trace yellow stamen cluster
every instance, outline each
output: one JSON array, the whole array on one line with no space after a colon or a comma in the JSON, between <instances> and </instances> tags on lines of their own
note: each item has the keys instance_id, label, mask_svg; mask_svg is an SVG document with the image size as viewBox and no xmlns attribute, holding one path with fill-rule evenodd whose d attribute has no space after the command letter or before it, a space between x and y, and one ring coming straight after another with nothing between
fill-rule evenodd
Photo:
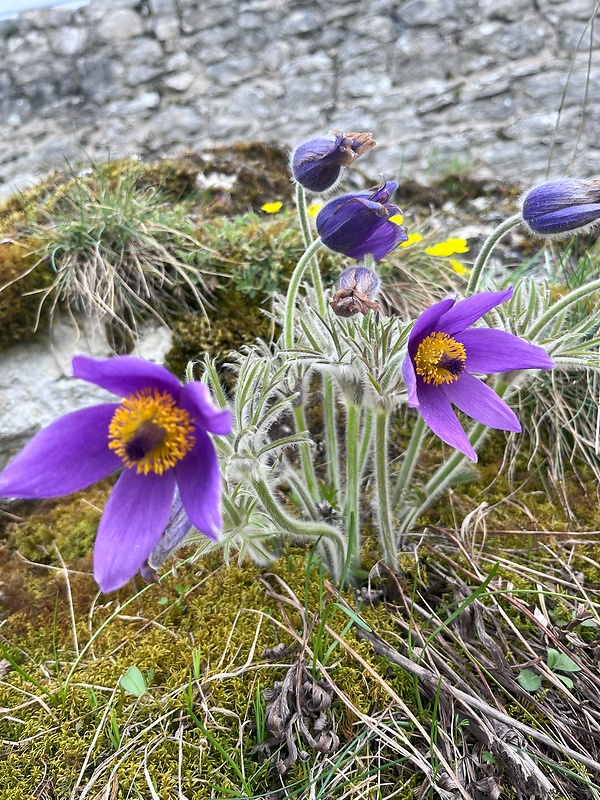
<instances>
[{"instance_id":1,"label":"yellow stamen cluster","mask_svg":"<svg viewBox=\"0 0 600 800\"><path fill-rule=\"evenodd\" d=\"M463 372L466 359L466 352L464 346L445 333L437 332L429 335L420 343L414 358L415 371L427 384L432 383L437 386L444 383L451 383L457 380Z\"/></svg>"},{"instance_id":2,"label":"yellow stamen cluster","mask_svg":"<svg viewBox=\"0 0 600 800\"><path fill-rule=\"evenodd\" d=\"M195 428L188 412L178 406L170 393L149 389L145 389L125 399L116 411L109 426L109 446L123 461L126 467L135 468L137 472L145 475L151 472L160 474L176 465L194 446L196 438L192 435Z\"/></svg>"}]
</instances>

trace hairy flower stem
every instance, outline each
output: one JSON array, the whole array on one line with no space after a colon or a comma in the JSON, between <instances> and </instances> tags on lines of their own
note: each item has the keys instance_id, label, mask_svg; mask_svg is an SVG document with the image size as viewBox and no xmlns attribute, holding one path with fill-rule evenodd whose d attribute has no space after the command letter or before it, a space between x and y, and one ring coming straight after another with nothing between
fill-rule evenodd
<instances>
[{"instance_id":1,"label":"hairy flower stem","mask_svg":"<svg viewBox=\"0 0 600 800\"><path fill-rule=\"evenodd\" d=\"M308 249L313 241L307 210L304 187L298 183L296 185L296 199L298 216L305 248ZM326 305L319 266L317 259L312 256L310 260L311 279L316 293L319 313L324 316L326 309Z\"/></svg>"},{"instance_id":2,"label":"hairy flower stem","mask_svg":"<svg viewBox=\"0 0 600 800\"><path fill-rule=\"evenodd\" d=\"M372 254L368 253L364 255L363 263L365 268L372 270L374 270L375 265L375 261Z\"/></svg>"},{"instance_id":3,"label":"hairy flower stem","mask_svg":"<svg viewBox=\"0 0 600 800\"><path fill-rule=\"evenodd\" d=\"M546 324L555 320L557 315L565 310L571 305L588 295L594 293L600 289L600 279L599 279L573 290L552 305L537 321L528 332L528 339L533 340L542 331Z\"/></svg>"},{"instance_id":4,"label":"hairy flower stem","mask_svg":"<svg viewBox=\"0 0 600 800\"><path fill-rule=\"evenodd\" d=\"M321 245L321 239L316 239L304 253L298 262L289 282L284 315L284 340L286 349L291 350L294 345L294 316L296 308L296 296L306 268ZM315 501L318 497L318 489L312 461L308 444L304 443L300 448L301 463L309 491ZM294 416L298 432L306 429L306 425L303 408L297 405L294 409Z\"/></svg>"},{"instance_id":5,"label":"hairy flower stem","mask_svg":"<svg viewBox=\"0 0 600 800\"><path fill-rule=\"evenodd\" d=\"M408 513L401 525L401 532L405 533L409 531L416 520L429 510L443 490L452 485L454 477L467 457L462 452L456 451L453 455L437 469L425 488L426 498L422 504ZM474 448L488 431L488 427L477 422L469 435L469 441Z\"/></svg>"},{"instance_id":6,"label":"hairy flower stem","mask_svg":"<svg viewBox=\"0 0 600 800\"><path fill-rule=\"evenodd\" d=\"M324 419L325 439L327 450L327 480L334 488L338 499L340 490L339 465L339 451L336 433L335 410L335 393L331 376L326 374L323 378L324 402ZM296 197L297 211L304 244L307 249L312 245L313 241L307 210L304 187L300 183L296 183ZM325 317L327 308L318 261L316 257L311 257L310 264L311 277L317 300L317 306L320 316Z\"/></svg>"},{"instance_id":7,"label":"hairy flower stem","mask_svg":"<svg viewBox=\"0 0 600 800\"><path fill-rule=\"evenodd\" d=\"M363 474L365 469L370 450L372 430L373 426L373 414L372 410L368 408L363 408L364 422L361 441L359 459L359 477Z\"/></svg>"},{"instance_id":8,"label":"hairy flower stem","mask_svg":"<svg viewBox=\"0 0 600 800\"><path fill-rule=\"evenodd\" d=\"M319 491L310 451L310 445L306 442L300 443L300 457L305 480L308 491L314 503L319 499ZM303 406L299 405L293 407L293 414L297 431L300 432L307 430L306 420Z\"/></svg>"},{"instance_id":9,"label":"hairy flower stem","mask_svg":"<svg viewBox=\"0 0 600 800\"><path fill-rule=\"evenodd\" d=\"M325 438L327 453L327 479L330 485L334 487L337 497L340 497L340 479L339 470L340 458L336 427L335 410L335 394L332 376L328 374L323 374L324 401L324 416Z\"/></svg>"},{"instance_id":10,"label":"hairy flower stem","mask_svg":"<svg viewBox=\"0 0 600 800\"><path fill-rule=\"evenodd\" d=\"M359 428L361 408L350 402L347 407L346 432L346 493L344 509L348 542L349 560L349 571L350 575L356 574L356 570L360 565L360 545L359 486L360 471L359 448Z\"/></svg>"},{"instance_id":11,"label":"hairy flower stem","mask_svg":"<svg viewBox=\"0 0 600 800\"><path fill-rule=\"evenodd\" d=\"M389 472L388 468L389 448L389 412L377 410L375 422L374 454L379 533L383 560L394 572L398 566L398 553L392 523L392 517L389 490Z\"/></svg>"},{"instance_id":12,"label":"hairy flower stem","mask_svg":"<svg viewBox=\"0 0 600 800\"><path fill-rule=\"evenodd\" d=\"M392 503L392 507L395 508L401 498L403 492L410 483L412 479L418 460L427 429L426 424L421 416L418 415L408 446L405 452L404 457L393 494Z\"/></svg>"},{"instance_id":13,"label":"hairy flower stem","mask_svg":"<svg viewBox=\"0 0 600 800\"><path fill-rule=\"evenodd\" d=\"M267 484L264 480L254 479L251 484L271 521L290 534L304 540L322 540L326 544L335 546L326 548L329 563L327 565L328 570L334 579L339 582L342 576L342 570L346 554L346 542L343 533L335 527L322 523L313 523L293 518L284 511L273 497Z\"/></svg>"},{"instance_id":14,"label":"hairy flower stem","mask_svg":"<svg viewBox=\"0 0 600 800\"><path fill-rule=\"evenodd\" d=\"M297 293L306 268L315 254L322 245L321 239L317 238L308 248L304 253L298 262L291 277L287 293L284 317L284 340L286 349L292 349L294 344L294 319Z\"/></svg>"},{"instance_id":15,"label":"hairy flower stem","mask_svg":"<svg viewBox=\"0 0 600 800\"><path fill-rule=\"evenodd\" d=\"M519 213L508 218L495 229L488 237L484 243L475 261L466 291L467 296L476 293L481 275L497 242L509 231L518 225L522 222L522 215Z\"/></svg>"}]
</instances>

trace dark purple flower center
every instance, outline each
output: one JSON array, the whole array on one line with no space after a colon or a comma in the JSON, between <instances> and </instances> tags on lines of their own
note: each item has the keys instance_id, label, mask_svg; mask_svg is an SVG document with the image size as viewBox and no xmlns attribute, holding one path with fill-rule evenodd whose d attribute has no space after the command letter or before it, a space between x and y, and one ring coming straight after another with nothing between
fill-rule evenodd
<instances>
[{"instance_id":1,"label":"dark purple flower center","mask_svg":"<svg viewBox=\"0 0 600 800\"><path fill-rule=\"evenodd\" d=\"M428 384L432 383L436 386L456 381L465 370L466 352L463 344L459 343L447 334L442 332L434 332L425 338L419 345L414 358L415 372Z\"/></svg>"},{"instance_id":2,"label":"dark purple flower center","mask_svg":"<svg viewBox=\"0 0 600 800\"><path fill-rule=\"evenodd\" d=\"M141 423L132 438L125 442L124 447L127 458L131 461L140 461L145 457L153 450L163 444L167 435L166 429L149 420Z\"/></svg>"},{"instance_id":3,"label":"dark purple flower center","mask_svg":"<svg viewBox=\"0 0 600 800\"><path fill-rule=\"evenodd\" d=\"M151 472L160 474L176 465L193 448L195 441L193 434L195 427L187 410L179 407L170 392L146 389L125 399L117 409L109 426L109 448L115 451L122 459L126 467L135 468L138 473L147 474Z\"/></svg>"}]
</instances>

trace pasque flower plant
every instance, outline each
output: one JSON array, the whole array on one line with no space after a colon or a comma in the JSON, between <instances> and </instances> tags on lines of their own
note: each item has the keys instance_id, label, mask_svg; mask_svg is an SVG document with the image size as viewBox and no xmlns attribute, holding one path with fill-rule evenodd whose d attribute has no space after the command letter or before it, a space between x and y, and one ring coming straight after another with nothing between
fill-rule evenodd
<instances>
[{"instance_id":1,"label":"pasque flower plant","mask_svg":"<svg viewBox=\"0 0 600 800\"><path fill-rule=\"evenodd\" d=\"M217 539L221 528L221 474L214 447L208 433L228 435L232 422L229 410L214 407L205 384L195 381L182 385L166 368L129 356L100 360L78 355L73 360L73 374L124 398L121 402L101 404L65 415L37 434L0 475L0 496L14 498L52 498L78 491L122 468L122 472L103 513L94 548L94 576L103 591L108 592L121 586L143 567L169 522L177 485L183 506L191 523L210 539Z\"/></svg>"},{"instance_id":2,"label":"pasque flower plant","mask_svg":"<svg viewBox=\"0 0 600 800\"><path fill-rule=\"evenodd\" d=\"M378 533L381 557L396 570L403 536L446 488L464 475L464 458L475 460L487 427L517 432L522 426L507 402L520 371L553 368L543 334L554 313L546 306L529 329L516 328L522 336L487 326L482 318L493 309L520 307L516 318L529 320L539 301L528 302L524 282L503 291L478 291L485 265L498 239L517 224L564 230L566 205L571 218L590 223L597 209L588 181L546 186L526 197L521 211L489 235L474 263L464 299L448 298L432 305L412 323L396 314L385 318L377 298L380 281L373 267L409 238L392 198L398 183L388 180L369 190L346 193L327 202L316 217L316 238L306 211L305 188L322 191L332 187L342 169L375 145L369 134L344 134L334 130L330 137L313 139L298 148L292 159L299 216L305 248L291 276L285 297L275 297L273 315L282 328L281 340L248 348L239 371L232 412L212 404L208 385L222 407L227 403L214 364L206 359L203 382L192 381L182 386L166 369L128 356L99 361L84 356L73 359L74 375L116 393L123 400L78 411L60 419L36 436L0 475L0 496L31 498L55 497L81 489L118 470L123 470L102 515L95 546L94 574L104 592L119 587L140 569L145 575L167 558L192 525L209 538L217 539L222 526L221 499L226 553L232 546L265 560L279 549L281 535L314 542L334 578L359 581L362 527L367 514ZM443 456L424 486L415 491L413 483L428 428L457 452ZM391 462L392 417L403 402L419 412L404 453ZM337 289L324 289L317 255L323 246L356 262L342 267ZM597 287L597 282L557 301L559 312ZM455 408L476 420L468 434L461 426ZM568 355L569 363L582 363L580 339ZM501 372L496 391L481 377ZM318 447L308 421L319 417ZM306 409L321 400L323 413L307 415ZM227 473L227 485L221 498L221 470Z\"/></svg>"}]
</instances>

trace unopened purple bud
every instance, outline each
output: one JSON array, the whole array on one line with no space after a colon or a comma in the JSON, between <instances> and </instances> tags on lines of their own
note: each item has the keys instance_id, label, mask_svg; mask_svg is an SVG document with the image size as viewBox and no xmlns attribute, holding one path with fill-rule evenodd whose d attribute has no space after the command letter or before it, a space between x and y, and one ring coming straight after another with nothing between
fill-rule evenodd
<instances>
[{"instance_id":1,"label":"unopened purple bud","mask_svg":"<svg viewBox=\"0 0 600 800\"><path fill-rule=\"evenodd\" d=\"M334 130L326 137L316 137L300 145L294 152L292 156L292 170L295 180L305 188L314 192L323 192L333 187L339 177L342 167L351 166L359 157L373 148L376 144L370 133L350 133L346 134L338 130Z\"/></svg>"},{"instance_id":2,"label":"unopened purple bud","mask_svg":"<svg viewBox=\"0 0 600 800\"><path fill-rule=\"evenodd\" d=\"M569 232L588 228L600 220L600 180L559 179L547 182L531 189L525 195L522 202L522 219L532 234L544 236L561 235Z\"/></svg>"},{"instance_id":3,"label":"unopened purple bud","mask_svg":"<svg viewBox=\"0 0 600 800\"><path fill-rule=\"evenodd\" d=\"M365 315L370 311L379 311L381 307L374 299L377 293L379 285L379 279L373 270L365 267L351 267L343 272L338 283L338 289L329 303L336 315L344 317L352 316L358 313Z\"/></svg>"},{"instance_id":4,"label":"unopened purple bud","mask_svg":"<svg viewBox=\"0 0 600 800\"><path fill-rule=\"evenodd\" d=\"M167 559L181 544L191 529L192 525L183 505L180 494L178 489L176 489L173 501L170 517L166 528L154 549L148 558L146 565L148 569L148 576L151 576L152 568L161 566ZM148 581L148 577L142 572L143 577Z\"/></svg>"}]
</instances>

